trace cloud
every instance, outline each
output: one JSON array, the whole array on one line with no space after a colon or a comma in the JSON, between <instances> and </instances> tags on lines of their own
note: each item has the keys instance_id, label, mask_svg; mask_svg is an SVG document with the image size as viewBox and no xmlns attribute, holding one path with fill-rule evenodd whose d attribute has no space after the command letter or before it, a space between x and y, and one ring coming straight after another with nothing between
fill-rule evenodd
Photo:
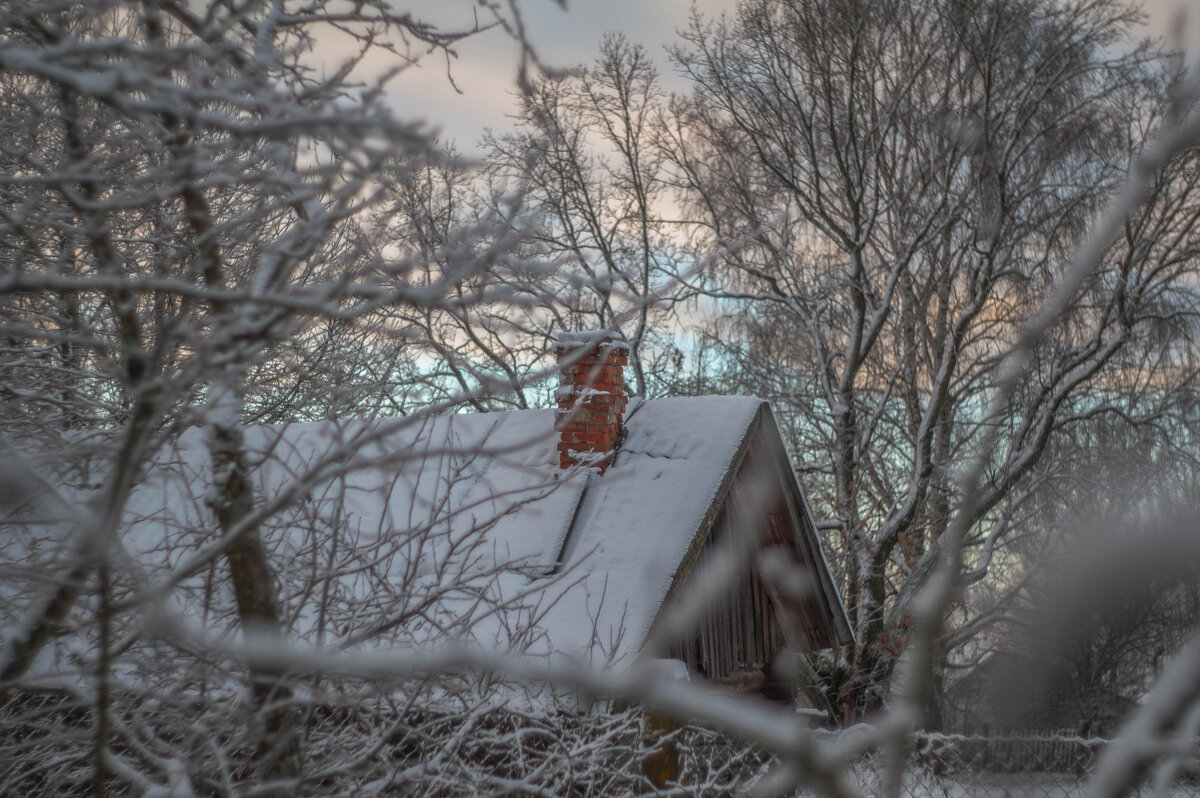
<instances>
[{"instance_id":1,"label":"cloud","mask_svg":"<svg viewBox=\"0 0 1200 798\"><path fill-rule=\"evenodd\" d=\"M515 94L518 48L503 31L493 30L463 40L454 47L455 56L448 61L442 54L429 55L394 81L389 94L400 117L424 119L442 131L445 138L455 140L466 154L477 154L476 144L486 128L505 129L516 106ZM528 37L544 62L553 67L568 68L589 62L596 56L602 36L609 31L620 30L632 41L646 47L657 62L667 88L683 88L673 78L664 46L677 40L676 31L687 25L693 0L569 0L565 12L554 0L527 0L519 5ZM1150 16L1147 32L1157 35L1168 33L1178 18L1179 8L1192 10L1188 30L1194 33L1200 25L1200 10L1190 0L1147 0L1145 8ZM414 12L445 29L469 27L474 17L474 4L461 0L457 3L415 4ZM704 15L712 17L734 9L736 0L698 0L696 5ZM1198 39L1194 34L1189 40L1194 48Z\"/></svg>"},{"instance_id":2,"label":"cloud","mask_svg":"<svg viewBox=\"0 0 1200 798\"><path fill-rule=\"evenodd\" d=\"M446 138L455 140L469 154L486 128L503 129L515 107L516 68L519 55L517 46L502 31L494 30L467 39L454 46L455 57L448 60L440 54L429 55L394 81L389 93L398 113L406 118L423 118L440 128ZM687 24L692 0L570 0L566 11L550 0L533 0L520 5L527 36L544 62L554 68L570 68L593 60L603 36L608 31L621 31L651 52L665 74L669 69L663 47L676 39L676 31ZM429 14L424 8L419 11L431 22L444 27L465 27L472 21L462 5L447 4ZM707 0L698 4L704 13L714 15L734 6L734 0Z\"/></svg>"}]
</instances>

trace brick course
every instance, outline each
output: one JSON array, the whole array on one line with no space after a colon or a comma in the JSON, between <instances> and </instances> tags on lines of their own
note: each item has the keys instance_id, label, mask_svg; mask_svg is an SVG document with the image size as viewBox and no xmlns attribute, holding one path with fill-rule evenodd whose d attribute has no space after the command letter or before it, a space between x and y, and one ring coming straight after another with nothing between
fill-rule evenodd
<instances>
[{"instance_id":1,"label":"brick course","mask_svg":"<svg viewBox=\"0 0 1200 798\"><path fill-rule=\"evenodd\" d=\"M554 347L560 366L560 387L555 397L558 407L555 427L560 433L560 441L557 446L560 456L560 467L565 469L580 465L591 465L603 473L622 436L622 417L628 401L624 386L624 367L628 361L628 347L623 338L618 334L564 335Z\"/></svg>"}]
</instances>

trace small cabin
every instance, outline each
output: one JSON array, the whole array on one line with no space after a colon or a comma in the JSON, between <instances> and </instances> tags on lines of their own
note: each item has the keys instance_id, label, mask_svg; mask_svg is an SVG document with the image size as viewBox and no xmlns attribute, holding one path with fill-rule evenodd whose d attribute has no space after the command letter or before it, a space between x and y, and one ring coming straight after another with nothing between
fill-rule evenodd
<instances>
[{"instance_id":1,"label":"small cabin","mask_svg":"<svg viewBox=\"0 0 1200 798\"><path fill-rule=\"evenodd\" d=\"M258 527L279 575L290 638L343 649L368 645L374 650L457 642L608 667L642 656L681 661L692 677L785 699L776 667L783 653L836 648L852 642L850 627L807 505L767 402L752 397L714 396L645 400L625 394L623 372L629 351L618 335L564 335L555 347L562 374L556 409L254 426L244 432L256 498L291 496ZM130 500L123 539L130 552L151 568L172 569L181 552L216 539L218 526L206 502L208 456L202 429L186 431L157 461ZM178 586L179 600L207 618L236 617L230 598L199 583ZM671 633L666 619L685 602L703 608L684 633ZM706 573L733 567L717 592Z\"/></svg>"}]
</instances>

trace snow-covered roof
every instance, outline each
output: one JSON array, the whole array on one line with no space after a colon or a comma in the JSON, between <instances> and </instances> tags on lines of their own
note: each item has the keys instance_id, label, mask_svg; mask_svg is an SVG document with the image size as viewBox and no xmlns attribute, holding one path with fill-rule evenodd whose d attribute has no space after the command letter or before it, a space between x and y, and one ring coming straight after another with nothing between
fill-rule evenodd
<instances>
[{"instance_id":1,"label":"snow-covered roof","mask_svg":"<svg viewBox=\"0 0 1200 798\"><path fill-rule=\"evenodd\" d=\"M459 636L489 646L526 648L530 652L618 660L637 652L762 403L758 398L714 396L636 402L629 410L624 443L605 474L558 468L553 410L438 416L418 420L334 421L247 428L246 438L258 504L276 501L283 507L261 527L284 584L290 633L324 644L413 644ZM128 504L125 546L131 556L163 575L217 535L216 522L204 500L210 481L204 431L195 427L159 458ZM189 613L216 606L198 574L183 584Z\"/></svg>"},{"instance_id":2,"label":"snow-covered roof","mask_svg":"<svg viewBox=\"0 0 1200 798\"><path fill-rule=\"evenodd\" d=\"M605 661L625 659L638 651L764 402L746 397L699 397L636 401L627 412L627 437L605 473L559 470L553 410L251 427L245 431L258 503L277 501L282 508L261 526L283 582L289 633L323 645L411 646L457 637L492 646ZM124 544L130 555L163 576L219 533L203 494L210 482L204 430L193 429L159 459L130 501ZM188 613L232 611L231 596L213 596L200 572L181 584Z\"/></svg>"}]
</instances>

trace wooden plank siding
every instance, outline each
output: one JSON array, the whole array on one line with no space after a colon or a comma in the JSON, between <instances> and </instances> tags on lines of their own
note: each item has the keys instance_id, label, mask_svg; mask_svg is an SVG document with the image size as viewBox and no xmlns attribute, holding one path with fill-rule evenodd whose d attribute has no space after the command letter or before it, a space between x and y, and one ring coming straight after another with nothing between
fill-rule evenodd
<instances>
[{"instance_id":1,"label":"wooden plank siding","mask_svg":"<svg viewBox=\"0 0 1200 798\"><path fill-rule=\"evenodd\" d=\"M690 672L711 680L754 687L756 677L764 684L776 659L785 649L812 650L833 646L815 590L799 598L785 595L765 581L758 567L758 553L771 549L770 556L784 558L789 568L800 569L816 587L815 571L798 550L796 528L806 521L791 504L790 496L773 468L761 469L780 455L772 446L762 446L761 438L751 441L722 507L696 559L698 563L723 550L730 534L757 536L750 562L736 587L713 601L691 635L671 644L666 655L686 663ZM770 486L748 486L749 474L761 480L766 474Z\"/></svg>"},{"instance_id":2,"label":"wooden plank siding","mask_svg":"<svg viewBox=\"0 0 1200 798\"><path fill-rule=\"evenodd\" d=\"M767 697L789 701L796 699L794 685L772 669L782 652L808 652L837 647L853 641L853 633L824 558L811 514L768 405L763 403L672 581L663 605L682 598L682 588L707 556L749 557L737 584L720 596L707 597L705 611L685 637L664 635L654 655L683 661L692 674L741 692L760 690ZM828 705L812 673L798 685L815 708ZM760 564L768 558L774 560L770 572L780 583L767 580ZM646 638L652 642L658 633L653 625Z\"/></svg>"}]
</instances>

